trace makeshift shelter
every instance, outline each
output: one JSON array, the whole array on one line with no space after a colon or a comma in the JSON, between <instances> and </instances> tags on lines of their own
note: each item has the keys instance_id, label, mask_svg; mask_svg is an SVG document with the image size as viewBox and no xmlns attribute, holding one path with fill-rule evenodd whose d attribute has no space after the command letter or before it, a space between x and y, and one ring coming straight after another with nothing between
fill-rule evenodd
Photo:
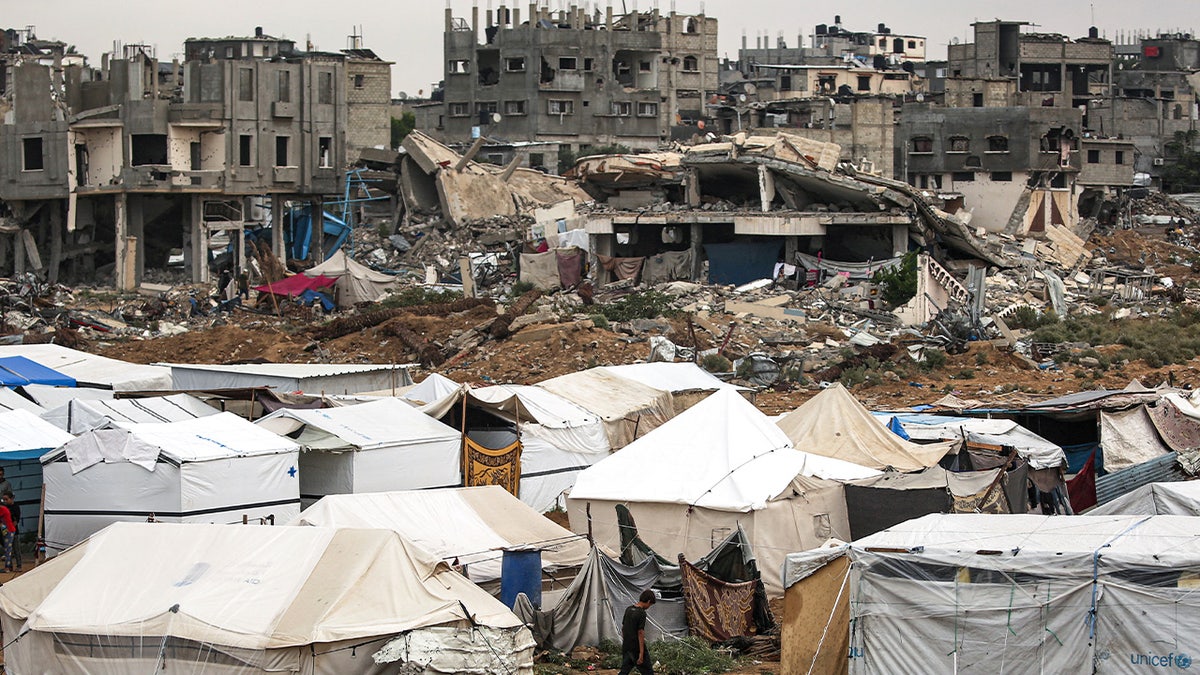
<instances>
[{"instance_id":1,"label":"makeshift shelter","mask_svg":"<svg viewBox=\"0 0 1200 675\"><path fill-rule=\"evenodd\" d=\"M299 297L309 291L314 291L332 286L337 282L336 278L319 275L296 274L272 283L258 286L252 289L258 292L287 297Z\"/></svg>"},{"instance_id":2,"label":"makeshift shelter","mask_svg":"<svg viewBox=\"0 0 1200 675\"><path fill-rule=\"evenodd\" d=\"M825 637L823 646L784 640L784 673L814 672L809 664L848 655L850 673L909 673L916 663L922 672L994 673L999 672L1139 672L1147 668L1168 669L1191 666L1190 646L1200 640L1200 602L1193 587L1200 568L1200 545L1193 516L1144 516L929 515L894 527L833 551L811 551L789 556L783 573L789 590L842 555L851 562L825 577L823 597L837 599L821 608L809 607L812 630ZM807 652L789 655L794 648Z\"/></svg>"},{"instance_id":3,"label":"makeshift shelter","mask_svg":"<svg viewBox=\"0 0 1200 675\"><path fill-rule=\"evenodd\" d=\"M980 444L1011 448L1034 469L1045 469L1066 466L1066 455L1060 446L1045 439L1013 421L1006 419L989 419L910 413L874 413L877 420L887 426L898 424L910 440L921 442L956 440L966 444Z\"/></svg>"},{"instance_id":4,"label":"makeshift shelter","mask_svg":"<svg viewBox=\"0 0 1200 675\"><path fill-rule=\"evenodd\" d=\"M158 366L134 364L99 356L53 344L0 345L0 357L20 356L75 380L78 386L124 391L135 390L162 390L171 388L171 371Z\"/></svg>"},{"instance_id":5,"label":"makeshift shelter","mask_svg":"<svg viewBox=\"0 0 1200 675\"><path fill-rule=\"evenodd\" d=\"M73 400L109 400L114 398L112 390L76 387L59 387L43 385L31 384L18 387L19 391L32 400L41 408L42 412L60 407Z\"/></svg>"},{"instance_id":6,"label":"makeshift shelter","mask_svg":"<svg viewBox=\"0 0 1200 675\"><path fill-rule=\"evenodd\" d=\"M521 547L541 550L542 569L549 574L581 565L587 557L590 546L583 538L558 525L521 502L499 486L384 492L364 494L326 496L305 510L289 524L329 527L376 528L393 530L434 558L462 565L469 579L480 584L500 580L502 550Z\"/></svg>"},{"instance_id":7,"label":"makeshift shelter","mask_svg":"<svg viewBox=\"0 0 1200 675\"><path fill-rule=\"evenodd\" d=\"M619 450L675 416L671 393L610 373L598 367L546 380L536 385L561 397L598 416L603 420L612 450Z\"/></svg>"},{"instance_id":8,"label":"makeshift shelter","mask_svg":"<svg viewBox=\"0 0 1200 675\"><path fill-rule=\"evenodd\" d=\"M302 364L278 363L216 365L162 363L169 368L172 384L159 389L171 388L180 391L260 387L267 386L282 392L304 392L310 394L348 394L371 391L392 390L413 384L409 372L410 365L386 364Z\"/></svg>"},{"instance_id":9,"label":"makeshift shelter","mask_svg":"<svg viewBox=\"0 0 1200 675\"><path fill-rule=\"evenodd\" d=\"M1200 516L1200 481L1181 481L1183 482L1151 483L1139 487L1086 513L1090 516L1110 516L1161 515Z\"/></svg>"},{"instance_id":10,"label":"makeshift shelter","mask_svg":"<svg viewBox=\"0 0 1200 675\"><path fill-rule=\"evenodd\" d=\"M784 431L794 447L816 454L879 470L892 469L903 472L920 471L935 465L957 445L953 442L922 445L905 441L878 423L867 409L839 383L819 393L800 407L779 419L777 425Z\"/></svg>"},{"instance_id":11,"label":"makeshift shelter","mask_svg":"<svg viewBox=\"0 0 1200 675\"><path fill-rule=\"evenodd\" d=\"M782 594L778 572L785 552L817 546L832 536L850 536L842 485L836 481L869 478L880 473L872 469L794 449L785 434L768 418L736 392L719 391L620 451L581 472L567 500L571 528L578 533L591 532L599 544L615 548L620 538L615 506L624 503L636 519L648 544L667 555L683 554L690 559L699 558L740 525L755 548L768 594Z\"/></svg>"},{"instance_id":12,"label":"makeshift shelter","mask_svg":"<svg viewBox=\"0 0 1200 675\"><path fill-rule=\"evenodd\" d=\"M419 383L406 388L402 391L397 392L397 396L417 406L435 406L454 397L459 393L464 386L438 373L431 373Z\"/></svg>"},{"instance_id":13,"label":"makeshift shelter","mask_svg":"<svg viewBox=\"0 0 1200 675\"><path fill-rule=\"evenodd\" d=\"M613 366L604 366L600 368L614 375L635 381L650 387L671 392L675 414L680 413L714 392L726 389L739 392L752 392L752 389L724 382L695 364L688 362L673 363L663 362L644 363Z\"/></svg>"},{"instance_id":14,"label":"makeshift shelter","mask_svg":"<svg viewBox=\"0 0 1200 675\"><path fill-rule=\"evenodd\" d=\"M856 540L914 518L936 513L1025 513L1028 499L1024 472L1012 480L999 468L980 471L952 472L937 466L918 472L908 473L890 471L874 477L846 482L844 489L850 536Z\"/></svg>"},{"instance_id":15,"label":"makeshift shelter","mask_svg":"<svg viewBox=\"0 0 1200 675\"><path fill-rule=\"evenodd\" d=\"M370 303L378 301L391 290L396 287L397 281L395 277L375 271L355 261L347 255L344 250L338 250L324 262L304 272L305 277L322 277L335 279L334 288L335 301L338 307L349 307L359 303Z\"/></svg>"},{"instance_id":16,"label":"makeshift shelter","mask_svg":"<svg viewBox=\"0 0 1200 675\"><path fill-rule=\"evenodd\" d=\"M22 509L22 517L17 529L23 533L36 532L42 496L43 474L38 457L71 440L74 436L51 425L30 412L22 409L0 412L0 466L5 470L5 478L13 488L14 500Z\"/></svg>"},{"instance_id":17,"label":"makeshift shelter","mask_svg":"<svg viewBox=\"0 0 1200 675\"><path fill-rule=\"evenodd\" d=\"M286 522L299 514L298 445L227 412L179 422L131 424L123 428L88 431L40 457L46 482L44 508L46 547L51 554L64 550L114 522L153 520L185 523Z\"/></svg>"},{"instance_id":18,"label":"makeshift shelter","mask_svg":"<svg viewBox=\"0 0 1200 675\"><path fill-rule=\"evenodd\" d=\"M161 397L95 400L76 399L43 414L42 418L64 431L77 435L87 431L108 426L123 427L131 424L176 422L214 415L220 411L194 397L184 393Z\"/></svg>"},{"instance_id":19,"label":"makeshift shelter","mask_svg":"<svg viewBox=\"0 0 1200 675\"><path fill-rule=\"evenodd\" d=\"M254 675L284 672L324 675L363 675L397 671L377 664L401 660L425 665L425 673L531 674L533 640L517 618L504 606L441 562L427 557L395 533L384 530L244 526L117 523L47 563L0 587L0 626L6 635L5 666L8 672L113 675L135 672L201 672L217 675Z\"/></svg>"},{"instance_id":20,"label":"makeshift shelter","mask_svg":"<svg viewBox=\"0 0 1200 675\"><path fill-rule=\"evenodd\" d=\"M37 384L66 387L76 387L75 379L31 360L23 356L0 357L0 386L9 387L22 386L30 384Z\"/></svg>"},{"instance_id":21,"label":"makeshift shelter","mask_svg":"<svg viewBox=\"0 0 1200 675\"><path fill-rule=\"evenodd\" d=\"M307 506L327 495L460 486L461 482L460 450L461 436L459 431L445 425L396 399L380 399L375 401L344 407L321 409L281 409L254 423L263 429L292 438L301 445L299 491Z\"/></svg>"}]
</instances>

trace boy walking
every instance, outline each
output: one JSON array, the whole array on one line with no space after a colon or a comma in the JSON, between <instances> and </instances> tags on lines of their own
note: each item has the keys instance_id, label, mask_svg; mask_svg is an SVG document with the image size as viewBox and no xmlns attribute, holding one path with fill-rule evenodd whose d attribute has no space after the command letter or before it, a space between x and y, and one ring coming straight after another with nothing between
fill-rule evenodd
<instances>
[{"instance_id":1,"label":"boy walking","mask_svg":"<svg viewBox=\"0 0 1200 675\"><path fill-rule=\"evenodd\" d=\"M641 594L637 603L628 607L625 611L622 624L622 664L618 675L628 675L634 669L644 675L653 675L652 661L645 645L646 610L656 602L656 596L652 590L646 589Z\"/></svg>"}]
</instances>

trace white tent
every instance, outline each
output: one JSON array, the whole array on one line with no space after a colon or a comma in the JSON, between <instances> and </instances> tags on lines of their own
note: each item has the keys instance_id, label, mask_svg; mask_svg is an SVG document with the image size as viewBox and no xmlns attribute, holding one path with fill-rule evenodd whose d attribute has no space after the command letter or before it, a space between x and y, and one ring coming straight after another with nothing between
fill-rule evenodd
<instances>
[{"instance_id":1,"label":"white tent","mask_svg":"<svg viewBox=\"0 0 1200 675\"><path fill-rule=\"evenodd\" d=\"M161 397L97 400L76 399L42 414L43 419L72 434L77 434L107 426L123 427L139 423L161 423L174 422L214 415L220 411L194 397L184 393Z\"/></svg>"},{"instance_id":2,"label":"white tent","mask_svg":"<svg viewBox=\"0 0 1200 675\"><path fill-rule=\"evenodd\" d=\"M581 565L588 556L589 546L586 540L544 517L498 486L403 491L327 496L303 511L291 524L329 527L382 528L397 532L434 558L464 565L471 580L478 584L500 580L502 548L540 548L543 570L550 572L563 568Z\"/></svg>"},{"instance_id":3,"label":"white tent","mask_svg":"<svg viewBox=\"0 0 1200 675\"><path fill-rule=\"evenodd\" d=\"M693 363L651 362L612 366L601 366L600 369L623 378L630 379L649 387L671 392L676 415L717 390L729 390L741 392L748 392L754 390L725 382Z\"/></svg>"},{"instance_id":4,"label":"white tent","mask_svg":"<svg viewBox=\"0 0 1200 675\"><path fill-rule=\"evenodd\" d=\"M5 471L5 478L12 486L15 500L22 508L22 517L17 529L23 533L36 532L38 516L41 505L43 478L39 458L47 452L71 440L72 435L53 426L28 411L18 409L0 413L0 465Z\"/></svg>"},{"instance_id":5,"label":"white tent","mask_svg":"<svg viewBox=\"0 0 1200 675\"><path fill-rule=\"evenodd\" d=\"M669 392L642 384L634 380L618 376L600 368L594 368L546 380L535 385L572 402L601 418L613 450L622 448L675 416L672 397Z\"/></svg>"},{"instance_id":6,"label":"white tent","mask_svg":"<svg viewBox=\"0 0 1200 675\"><path fill-rule=\"evenodd\" d=\"M1011 420L957 417L922 414L896 413L875 413L876 420L887 426L895 419L912 441L969 440L973 442L1014 448L1020 457L1025 458L1031 469L1044 469L1067 465L1066 456L1061 447L1049 441Z\"/></svg>"},{"instance_id":7,"label":"white tent","mask_svg":"<svg viewBox=\"0 0 1200 675\"><path fill-rule=\"evenodd\" d=\"M45 412L45 408L18 393L12 389L5 387L0 387L0 411L7 411L20 409L25 410L39 416Z\"/></svg>"},{"instance_id":8,"label":"white tent","mask_svg":"<svg viewBox=\"0 0 1200 675\"><path fill-rule=\"evenodd\" d=\"M798 408L779 419L777 423L796 448L817 454L880 470L893 469L904 472L920 471L935 465L949 451L955 447L956 442L920 445L906 441L879 424L867 409L839 383L824 390Z\"/></svg>"},{"instance_id":9,"label":"white tent","mask_svg":"<svg viewBox=\"0 0 1200 675\"><path fill-rule=\"evenodd\" d=\"M51 410L63 406L73 400L109 400L114 398L114 390L79 387L61 387L36 384L22 385L19 389L33 399L43 410Z\"/></svg>"},{"instance_id":10,"label":"white tent","mask_svg":"<svg viewBox=\"0 0 1200 675\"><path fill-rule=\"evenodd\" d=\"M398 396L415 405L422 406L435 405L442 401L455 397L464 386L438 373L431 373L421 382L398 393Z\"/></svg>"},{"instance_id":11,"label":"white tent","mask_svg":"<svg viewBox=\"0 0 1200 675\"><path fill-rule=\"evenodd\" d=\"M53 344L0 345L0 357L13 356L23 356L39 364L75 379L81 387L85 385L116 390L163 390L171 388L171 375L168 369L151 365L139 365L95 355Z\"/></svg>"},{"instance_id":12,"label":"white tent","mask_svg":"<svg viewBox=\"0 0 1200 675\"><path fill-rule=\"evenodd\" d=\"M65 549L112 523L122 521L144 521L151 517L158 521L192 523L228 523L264 519L283 524L300 513L298 466L299 446L228 412L179 422L134 424L122 428L88 431L41 457L46 486L44 508L46 547L52 553Z\"/></svg>"},{"instance_id":13,"label":"white tent","mask_svg":"<svg viewBox=\"0 0 1200 675\"><path fill-rule=\"evenodd\" d=\"M346 254L344 250L339 250L324 262L304 272L306 276L312 277L323 276L337 279L334 289L335 303L340 307L347 307L358 303L378 301L392 289L396 287L397 281L395 277L375 271L355 261Z\"/></svg>"},{"instance_id":14,"label":"white tent","mask_svg":"<svg viewBox=\"0 0 1200 675\"><path fill-rule=\"evenodd\" d=\"M1150 483L1139 487L1113 500L1099 506L1087 512L1088 516L1111 515L1163 515L1200 516L1200 481L1184 481L1180 482L1170 482Z\"/></svg>"},{"instance_id":15,"label":"white tent","mask_svg":"<svg viewBox=\"0 0 1200 675\"><path fill-rule=\"evenodd\" d=\"M300 458L300 494L308 505L326 495L461 486L461 435L459 431L441 423L397 399L380 399L357 405L324 409L281 409L257 421L257 425L278 434L293 436L304 450Z\"/></svg>"},{"instance_id":16,"label":"white tent","mask_svg":"<svg viewBox=\"0 0 1200 675\"><path fill-rule=\"evenodd\" d=\"M532 637L511 612L481 589L388 531L320 528L117 523L48 563L0 587L0 624L6 637L4 666L13 674L123 675L128 673L183 672L219 675L262 675L281 672L320 675L371 675L395 671L376 664L386 656L427 664L425 673L532 673ZM371 656L401 634L404 641L375 659Z\"/></svg>"},{"instance_id":17,"label":"white tent","mask_svg":"<svg viewBox=\"0 0 1200 675\"><path fill-rule=\"evenodd\" d=\"M620 550L615 505L626 504L636 521L643 540L667 558L680 552L692 559L705 555L740 523L751 539L768 592L777 595L782 591L778 574L785 553L815 546L832 536L850 537L843 487L837 482L880 475L876 470L794 449L786 436L771 420L738 394L727 390L715 393L641 439L580 473L568 497L568 511L573 531L584 533L591 529L598 543Z\"/></svg>"},{"instance_id":18,"label":"white tent","mask_svg":"<svg viewBox=\"0 0 1200 675\"><path fill-rule=\"evenodd\" d=\"M1194 516L1059 516L963 514L927 516L906 522L840 548L853 564L826 581L825 595L849 602L849 622L825 622L833 613L820 613L813 629L818 634L828 625L830 645L844 644L849 637L850 673L907 673L918 663L922 672L993 673L1001 672L1116 673L1185 669L1192 663L1189 653L1200 638L1200 599L1195 592L1195 580L1200 568L1200 541ZM825 549L788 556L784 577L788 587L826 565L834 554Z\"/></svg>"},{"instance_id":19,"label":"white tent","mask_svg":"<svg viewBox=\"0 0 1200 675\"><path fill-rule=\"evenodd\" d=\"M165 387L177 390L206 390L228 388L271 387L281 392L303 392L311 395L330 394L348 394L372 391L391 390L412 384L408 365L386 364L308 364L274 363L221 365L164 363L170 370L172 385Z\"/></svg>"}]
</instances>

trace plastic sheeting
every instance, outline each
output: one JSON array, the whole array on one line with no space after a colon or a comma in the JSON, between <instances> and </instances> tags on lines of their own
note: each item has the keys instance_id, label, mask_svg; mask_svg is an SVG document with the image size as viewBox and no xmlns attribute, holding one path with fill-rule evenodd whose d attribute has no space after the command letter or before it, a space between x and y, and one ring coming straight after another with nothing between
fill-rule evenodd
<instances>
[{"instance_id":1,"label":"plastic sheeting","mask_svg":"<svg viewBox=\"0 0 1200 675\"><path fill-rule=\"evenodd\" d=\"M542 290L554 290L561 287L557 259L553 250L541 253L520 253L520 281L532 284L534 288Z\"/></svg>"},{"instance_id":2,"label":"plastic sheeting","mask_svg":"<svg viewBox=\"0 0 1200 675\"><path fill-rule=\"evenodd\" d=\"M5 645L6 666L16 673L50 672L106 675L131 672L132 664L153 671L162 644L169 643L168 668L197 669L226 675L284 671L355 675L379 672L366 655L383 646L383 641L404 632L437 626L467 629L470 624L521 631L519 620L493 598L442 564L424 557L394 533L381 530L149 524L118 524L89 539L85 544L0 588L4 627L25 634ZM475 642L479 661L492 650L483 640ZM447 645L460 650L469 643L457 640ZM359 652L357 659L350 658L352 646Z\"/></svg>"},{"instance_id":3,"label":"plastic sheeting","mask_svg":"<svg viewBox=\"0 0 1200 675\"><path fill-rule=\"evenodd\" d=\"M709 263L709 276L711 284L740 285L761 279L769 279L782 251L783 243L781 239L772 237L762 241L749 240L723 244L703 244Z\"/></svg>"},{"instance_id":4,"label":"plastic sheeting","mask_svg":"<svg viewBox=\"0 0 1200 675\"><path fill-rule=\"evenodd\" d=\"M801 406L776 422L797 449L878 470L892 469L904 472L919 471L936 465L957 443L938 443L922 445L905 441L889 431L839 383L824 390Z\"/></svg>"},{"instance_id":5,"label":"plastic sheeting","mask_svg":"<svg viewBox=\"0 0 1200 675\"><path fill-rule=\"evenodd\" d=\"M284 393L305 392L312 394L346 394L386 390L390 391L413 384L407 366L392 364L316 364L262 363L221 365L199 364L162 364L170 367L171 383L156 389L203 390L227 388L272 387Z\"/></svg>"},{"instance_id":6,"label":"plastic sheeting","mask_svg":"<svg viewBox=\"0 0 1200 675\"><path fill-rule=\"evenodd\" d=\"M41 365L74 379L80 386L91 386L122 391L142 391L165 390L172 388L170 370L158 366L134 364L87 353L52 344L0 345L0 357L13 356L23 356Z\"/></svg>"},{"instance_id":7,"label":"plastic sheeting","mask_svg":"<svg viewBox=\"0 0 1200 675\"><path fill-rule=\"evenodd\" d=\"M1100 440L1103 451L1103 465L1106 471L1113 473L1149 460L1171 451L1161 440L1148 413L1142 404L1126 410L1111 412L1104 411L1100 412Z\"/></svg>"},{"instance_id":8,"label":"plastic sheeting","mask_svg":"<svg viewBox=\"0 0 1200 675\"><path fill-rule=\"evenodd\" d=\"M12 461L39 458L48 451L72 440L73 436L53 426L26 410L11 410L0 413L0 461Z\"/></svg>"},{"instance_id":9,"label":"plastic sheeting","mask_svg":"<svg viewBox=\"0 0 1200 675\"><path fill-rule=\"evenodd\" d=\"M395 277L375 271L355 261L346 254L344 250L338 250L324 262L304 272L305 276L314 277L324 276L335 279L334 287L335 301L339 307L348 307L358 303L368 303L378 301L391 290L396 287L397 281Z\"/></svg>"},{"instance_id":10,"label":"plastic sheeting","mask_svg":"<svg viewBox=\"0 0 1200 675\"><path fill-rule=\"evenodd\" d=\"M1163 515L1200 516L1200 481L1186 481L1182 482L1152 483L1137 488L1130 492L1088 512L1088 516L1113 515Z\"/></svg>"},{"instance_id":11,"label":"plastic sheeting","mask_svg":"<svg viewBox=\"0 0 1200 675\"><path fill-rule=\"evenodd\" d=\"M75 379L44 366L22 356L0 357L0 385L8 387L19 386L30 384L39 384L52 386L75 387L76 383Z\"/></svg>"},{"instance_id":12,"label":"plastic sheeting","mask_svg":"<svg viewBox=\"0 0 1200 675\"><path fill-rule=\"evenodd\" d=\"M306 510L290 524L329 527L377 528L393 530L434 558L457 562L466 567L469 578L479 584L500 579L501 549L519 547L540 548L543 570L550 571L582 564L590 548L584 539L544 517L497 486L484 487L435 490L420 490L327 496Z\"/></svg>"},{"instance_id":13,"label":"plastic sheeting","mask_svg":"<svg viewBox=\"0 0 1200 675\"><path fill-rule=\"evenodd\" d=\"M219 411L197 398L187 394L176 394L168 396L131 399L111 399L97 400L75 399L62 406L48 411L42 415L43 419L68 432L76 434L110 425L120 427L141 423L168 423L216 415Z\"/></svg>"},{"instance_id":14,"label":"plastic sheeting","mask_svg":"<svg viewBox=\"0 0 1200 675\"><path fill-rule=\"evenodd\" d=\"M469 628L447 627L433 627L410 632L392 640L372 656L375 662L382 664L398 662L423 665L426 673L445 673L449 675L532 675L535 643L530 631L524 628L492 628L485 626L475 626Z\"/></svg>"},{"instance_id":15,"label":"plastic sheeting","mask_svg":"<svg viewBox=\"0 0 1200 675\"><path fill-rule=\"evenodd\" d=\"M1011 420L970 418L915 414L875 413L876 418L886 424L899 423L910 439L916 441L931 441L955 439L1014 448L1019 456L1026 460L1032 469L1043 469L1067 465L1066 456L1061 447L1049 441Z\"/></svg>"}]
</instances>

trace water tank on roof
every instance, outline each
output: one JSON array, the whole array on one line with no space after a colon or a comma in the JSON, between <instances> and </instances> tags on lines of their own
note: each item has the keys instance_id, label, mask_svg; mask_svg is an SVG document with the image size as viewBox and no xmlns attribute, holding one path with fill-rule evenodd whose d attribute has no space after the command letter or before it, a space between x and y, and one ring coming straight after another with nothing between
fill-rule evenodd
<instances>
[{"instance_id":1,"label":"water tank on roof","mask_svg":"<svg viewBox=\"0 0 1200 675\"><path fill-rule=\"evenodd\" d=\"M815 28L815 35L826 35L828 31L827 25L823 24L818 24Z\"/></svg>"}]
</instances>

